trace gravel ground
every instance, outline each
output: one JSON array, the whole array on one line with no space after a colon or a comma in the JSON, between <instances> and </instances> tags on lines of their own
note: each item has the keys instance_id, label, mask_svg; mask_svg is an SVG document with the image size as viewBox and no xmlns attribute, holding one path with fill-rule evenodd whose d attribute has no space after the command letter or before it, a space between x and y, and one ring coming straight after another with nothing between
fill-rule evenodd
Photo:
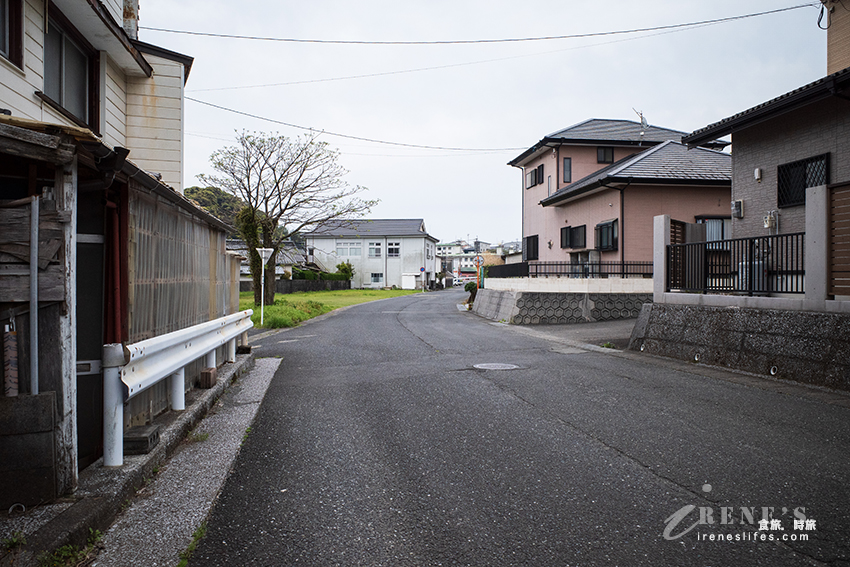
<instances>
[{"instance_id":1,"label":"gravel ground","mask_svg":"<svg viewBox=\"0 0 850 567\"><path fill-rule=\"evenodd\" d=\"M145 565L150 567L173 566L179 562L179 555L191 543L193 534L205 519L238 453L245 433L252 423L268 386L281 361L277 358L256 359L255 367L226 392L190 437L137 495L128 508L104 535L102 541L102 550L93 565L104 567L110 566Z\"/></svg>"}]
</instances>

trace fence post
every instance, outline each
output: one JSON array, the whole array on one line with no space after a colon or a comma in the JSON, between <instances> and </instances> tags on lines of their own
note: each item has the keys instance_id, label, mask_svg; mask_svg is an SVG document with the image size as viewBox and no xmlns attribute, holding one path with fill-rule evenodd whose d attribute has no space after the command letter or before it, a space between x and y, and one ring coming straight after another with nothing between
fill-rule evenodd
<instances>
[{"instance_id":1,"label":"fence post","mask_svg":"<svg viewBox=\"0 0 850 567\"><path fill-rule=\"evenodd\" d=\"M826 185L806 189L806 228L803 247L804 291L806 300L822 302L829 298L829 248L830 228L829 217L830 211L830 192Z\"/></svg>"},{"instance_id":2,"label":"fence post","mask_svg":"<svg viewBox=\"0 0 850 567\"><path fill-rule=\"evenodd\" d=\"M656 303L663 303L663 296L667 288L667 250L670 243L670 215L659 215L654 217L653 232L653 300Z\"/></svg>"},{"instance_id":3,"label":"fence post","mask_svg":"<svg viewBox=\"0 0 850 567\"><path fill-rule=\"evenodd\" d=\"M755 240L753 239L748 240L748 245L747 264L748 268L747 279L747 291L749 296L753 296L753 289L754 267L755 263L754 260L754 256Z\"/></svg>"},{"instance_id":4,"label":"fence post","mask_svg":"<svg viewBox=\"0 0 850 567\"><path fill-rule=\"evenodd\" d=\"M185 410L185 366L169 376L171 399L171 409L177 411Z\"/></svg>"},{"instance_id":5,"label":"fence post","mask_svg":"<svg viewBox=\"0 0 850 567\"><path fill-rule=\"evenodd\" d=\"M121 382L121 369L126 363L124 347L121 343L105 344L102 349L103 385L103 433L104 467L118 467L123 465L123 390Z\"/></svg>"}]
</instances>

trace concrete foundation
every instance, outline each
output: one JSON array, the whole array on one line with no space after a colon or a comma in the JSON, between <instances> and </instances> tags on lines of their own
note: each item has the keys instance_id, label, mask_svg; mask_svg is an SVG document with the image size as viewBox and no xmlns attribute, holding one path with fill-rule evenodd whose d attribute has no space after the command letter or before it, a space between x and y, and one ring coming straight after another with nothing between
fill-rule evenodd
<instances>
[{"instance_id":1,"label":"concrete foundation","mask_svg":"<svg viewBox=\"0 0 850 567\"><path fill-rule=\"evenodd\" d=\"M657 304L646 304L635 326L629 348L647 353L694 362L725 367L828 388L850 391L850 314L691 305Z\"/></svg>"},{"instance_id":2,"label":"concrete foundation","mask_svg":"<svg viewBox=\"0 0 850 567\"><path fill-rule=\"evenodd\" d=\"M619 294L609 293L557 293L510 291L498 291L490 289L479 289L472 309L475 313L489 319L516 324L562 324L591 322L633 318L637 317L643 304L652 300L652 293Z\"/></svg>"}]
</instances>

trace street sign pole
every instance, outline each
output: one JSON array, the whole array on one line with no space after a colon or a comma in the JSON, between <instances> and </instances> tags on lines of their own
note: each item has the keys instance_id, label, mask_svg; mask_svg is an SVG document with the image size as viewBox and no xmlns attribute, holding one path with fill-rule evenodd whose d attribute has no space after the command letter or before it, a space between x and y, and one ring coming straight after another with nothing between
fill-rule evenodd
<instances>
[{"instance_id":1,"label":"street sign pole","mask_svg":"<svg viewBox=\"0 0 850 567\"><path fill-rule=\"evenodd\" d=\"M476 283L477 289L481 288L480 282L481 280L481 268L484 262L483 256L477 255L474 260L474 263L476 267Z\"/></svg>"},{"instance_id":2,"label":"street sign pole","mask_svg":"<svg viewBox=\"0 0 850 567\"><path fill-rule=\"evenodd\" d=\"M420 267L420 273L422 278L423 294L426 290L425 273L425 267Z\"/></svg>"},{"instance_id":3,"label":"street sign pole","mask_svg":"<svg viewBox=\"0 0 850 567\"><path fill-rule=\"evenodd\" d=\"M265 268L267 260L269 259L273 251L271 248L257 248L256 250L262 260L261 290L261 327L264 323L264 309L265 297L264 293L265 279Z\"/></svg>"}]
</instances>

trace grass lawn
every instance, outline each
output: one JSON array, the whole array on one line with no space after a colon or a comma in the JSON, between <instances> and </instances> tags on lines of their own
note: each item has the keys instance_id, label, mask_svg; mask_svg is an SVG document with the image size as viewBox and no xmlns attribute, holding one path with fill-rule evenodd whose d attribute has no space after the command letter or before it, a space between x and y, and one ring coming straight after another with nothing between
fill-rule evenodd
<instances>
[{"instance_id":1,"label":"grass lawn","mask_svg":"<svg viewBox=\"0 0 850 567\"><path fill-rule=\"evenodd\" d=\"M276 294L274 306L266 305L264 311L264 328L272 328L293 327L306 320L342 307L387 298L402 296L422 292L413 290L378 290L372 289L360 290L352 290L301 292L290 294ZM240 297L240 310L254 309L252 320L256 327L260 327L260 307L253 304L253 292L241 292Z\"/></svg>"}]
</instances>

